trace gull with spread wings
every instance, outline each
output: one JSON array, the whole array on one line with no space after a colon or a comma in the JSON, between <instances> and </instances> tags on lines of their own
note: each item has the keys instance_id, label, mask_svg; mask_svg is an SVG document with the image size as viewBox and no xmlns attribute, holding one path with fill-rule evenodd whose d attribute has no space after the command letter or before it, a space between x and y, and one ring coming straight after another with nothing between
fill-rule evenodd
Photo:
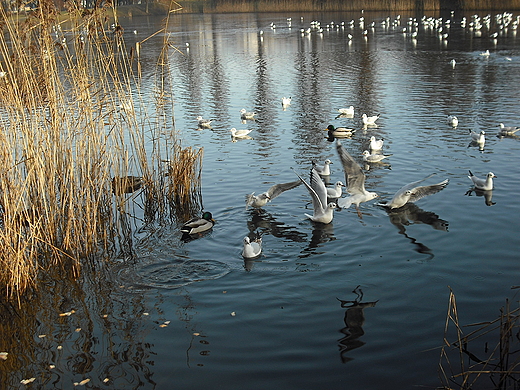
<instances>
[{"instance_id":1,"label":"gull with spread wings","mask_svg":"<svg viewBox=\"0 0 520 390\"><path fill-rule=\"evenodd\" d=\"M347 186L347 192L351 195L345 198L340 198L337 202L339 207L345 208L349 208L351 204L355 204L359 216L361 219L361 214L359 208L359 204L373 199L379 196L374 192L370 192L365 189L365 175L360 166L346 150L338 139L337 141L336 148L344 169Z\"/></svg>"},{"instance_id":2,"label":"gull with spread wings","mask_svg":"<svg viewBox=\"0 0 520 390\"><path fill-rule=\"evenodd\" d=\"M331 222L333 218L333 212L337 205L333 202L327 203L327 189L318 172L312 167L310 178L310 185L299 175L295 172L301 181L307 188L312 198L313 208L313 215L305 214L311 221L327 224Z\"/></svg>"}]
</instances>

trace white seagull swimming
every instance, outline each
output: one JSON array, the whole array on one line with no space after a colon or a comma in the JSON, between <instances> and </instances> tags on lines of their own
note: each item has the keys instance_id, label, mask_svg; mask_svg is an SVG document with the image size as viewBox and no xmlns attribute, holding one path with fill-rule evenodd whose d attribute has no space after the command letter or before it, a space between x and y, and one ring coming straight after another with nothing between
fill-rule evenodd
<instances>
[{"instance_id":1,"label":"white seagull swimming","mask_svg":"<svg viewBox=\"0 0 520 390\"><path fill-rule=\"evenodd\" d=\"M485 133L483 130L478 133L475 132L471 130L469 130L469 132L473 142L477 143L475 144L483 145L485 142Z\"/></svg>"},{"instance_id":2,"label":"white seagull swimming","mask_svg":"<svg viewBox=\"0 0 520 390\"><path fill-rule=\"evenodd\" d=\"M447 123L453 127L457 127L458 125L458 118L454 115L449 115L447 118Z\"/></svg>"},{"instance_id":3,"label":"white seagull swimming","mask_svg":"<svg viewBox=\"0 0 520 390\"><path fill-rule=\"evenodd\" d=\"M310 178L310 184L309 184L295 172L301 181L307 188L312 198L313 208L313 215L305 214L305 216L315 222L318 222L326 224L330 223L333 219L334 209L338 206L333 202L327 203L327 190L325 185L317 171L312 167Z\"/></svg>"},{"instance_id":4,"label":"white seagull swimming","mask_svg":"<svg viewBox=\"0 0 520 390\"><path fill-rule=\"evenodd\" d=\"M370 141L370 147L371 151L377 151L382 150L384 142L383 138L378 140L374 137L376 136L371 136Z\"/></svg>"},{"instance_id":5,"label":"white seagull swimming","mask_svg":"<svg viewBox=\"0 0 520 390\"><path fill-rule=\"evenodd\" d=\"M286 98L288 97L283 97L282 100L282 105L283 109L285 109L290 105L291 105L292 98L290 97Z\"/></svg>"},{"instance_id":6,"label":"white seagull swimming","mask_svg":"<svg viewBox=\"0 0 520 390\"><path fill-rule=\"evenodd\" d=\"M330 159L326 159L324 162L324 165L318 165L314 162L312 162L313 166L313 169L315 169L317 173L324 176L328 176L331 174L330 169L330 164L333 164L331 160Z\"/></svg>"},{"instance_id":7,"label":"white seagull swimming","mask_svg":"<svg viewBox=\"0 0 520 390\"><path fill-rule=\"evenodd\" d=\"M240 111L241 119L244 120L254 120L255 118L256 113L252 112L247 112L247 110L245 109L241 109Z\"/></svg>"},{"instance_id":8,"label":"white seagull swimming","mask_svg":"<svg viewBox=\"0 0 520 390\"><path fill-rule=\"evenodd\" d=\"M391 153L390 155L386 155L375 153L371 153L367 150L365 150L362 155L363 155L363 160L366 162L371 163L375 163L380 162L384 159L391 156Z\"/></svg>"},{"instance_id":9,"label":"white seagull swimming","mask_svg":"<svg viewBox=\"0 0 520 390\"><path fill-rule=\"evenodd\" d=\"M359 165L345 149L338 139L336 142L337 151L344 169L347 186L347 191L350 195L349 197L337 199L338 206L344 208L349 208L351 204L355 204L359 215L361 218L361 214L359 210L359 204L373 199L379 196L374 192L370 192L365 189L365 175Z\"/></svg>"},{"instance_id":10,"label":"white seagull swimming","mask_svg":"<svg viewBox=\"0 0 520 390\"><path fill-rule=\"evenodd\" d=\"M377 119L379 119L380 115L380 114L372 116L366 116L368 115L364 113L362 116L362 119L364 126L375 126L376 124Z\"/></svg>"},{"instance_id":11,"label":"white seagull swimming","mask_svg":"<svg viewBox=\"0 0 520 390\"><path fill-rule=\"evenodd\" d=\"M493 178L496 178L492 171L487 174L485 179L479 178L474 175L470 170L468 178L473 182L475 188L479 190L487 191L493 189Z\"/></svg>"},{"instance_id":12,"label":"white seagull swimming","mask_svg":"<svg viewBox=\"0 0 520 390\"><path fill-rule=\"evenodd\" d=\"M500 127L499 135L503 136L506 135L513 135L520 130L520 127L513 127L511 126L507 127L502 123L501 122L498 126Z\"/></svg>"},{"instance_id":13,"label":"white seagull swimming","mask_svg":"<svg viewBox=\"0 0 520 390\"><path fill-rule=\"evenodd\" d=\"M298 180L292 182L277 184L270 187L267 191L257 195L253 193L246 195L246 211L249 207L260 208L264 206L269 202L284 192L294 188L300 185L302 181Z\"/></svg>"},{"instance_id":14,"label":"white seagull swimming","mask_svg":"<svg viewBox=\"0 0 520 390\"><path fill-rule=\"evenodd\" d=\"M342 108L338 109L339 115L344 116L350 117L354 117L354 111L355 113L354 106L350 106L347 108Z\"/></svg>"},{"instance_id":15,"label":"white seagull swimming","mask_svg":"<svg viewBox=\"0 0 520 390\"><path fill-rule=\"evenodd\" d=\"M230 131L233 138L246 138L248 135L252 130L238 130L235 128L231 128Z\"/></svg>"},{"instance_id":16,"label":"white seagull swimming","mask_svg":"<svg viewBox=\"0 0 520 390\"><path fill-rule=\"evenodd\" d=\"M200 128L211 128L211 124L212 120L207 120L202 118L204 117L200 116L197 116L198 126Z\"/></svg>"},{"instance_id":17,"label":"white seagull swimming","mask_svg":"<svg viewBox=\"0 0 520 390\"><path fill-rule=\"evenodd\" d=\"M342 187L346 187L345 186L342 181L337 181L334 186L335 187L329 188L327 188L327 197L330 199L336 199L341 197L343 191Z\"/></svg>"},{"instance_id":18,"label":"white seagull swimming","mask_svg":"<svg viewBox=\"0 0 520 390\"><path fill-rule=\"evenodd\" d=\"M259 256L261 256L260 255L262 251L262 239L261 237L257 238L252 241L250 239L247 235L243 240L243 245L242 256L247 259L255 258Z\"/></svg>"},{"instance_id":19,"label":"white seagull swimming","mask_svg":"<svg viewBox=\"0 0 520 390\"><path fill-rule=\"evenodd\" d=\"M390 209L394 209L402 207L406 204L410 202L414 202L426 196L434 194L442 190L448 185L449 181L448 179L436 184L425 186L419 186L418 184L424 181L434 175L434 173L420 180L412 182L404 186L398 190L390 201L386 203L380 203L380 205Z\"/></svg>"}]
</instances>

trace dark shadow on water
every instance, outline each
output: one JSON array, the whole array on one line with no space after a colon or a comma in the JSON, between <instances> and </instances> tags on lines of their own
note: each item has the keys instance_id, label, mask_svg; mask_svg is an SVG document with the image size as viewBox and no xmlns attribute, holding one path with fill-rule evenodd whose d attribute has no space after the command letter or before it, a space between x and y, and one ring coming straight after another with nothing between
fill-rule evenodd
<instances>
[{"instance_id":1,"label":"dark shadow on water","mask_svg":"<svg viewBox=\"0 0 520 390\"><path fill-rule=\"evenodd\" d=\"M340 330L345 336L338 340L340 352L340 355L342 363L346 363L354 359L352 357L346 356L348 352L363 346L366 343L359 338L365 334L363 329L364 321L365 323L364 309L368 307L375 307L378 301L366 302L361 302L363 297L363 293L359 285L352 292L358 296L352 301L348 301L337 298L341 303L341 308L347 308L344 314L344 319L345 327Z\"/></svg>"},{"instance_id":2,"label":"dark shadow on water","mask_svg":"<svg viewBox=\"0 0 520 390\"><path fill-rule=\"evenodd\" d=\"M397 209L385 209L387 212L391 223L396 226L400 234L404 236L414 245L414 249L419 253L429 255L430 258L435 257L430 248L418 241L413 237L409 236L406 231L406 227L415 224L424 224L432 226L436 230L447 232L449 223L445 220L441 219L438 215L432 212L423 210L414 203L409 203Z\"/></svg>"},{"instance_id":3,"label":"dark shadow on water","mask_svg":"<svg viewBox=\"0 0 520 390\"><path fill-rule=\"evenodd\" d=\"M332 223L326 224L321 223L311 222L314 227L311 238L307 247L303 249L301 253L298 257L301 258L305 258L310 256L314 254L325 253L323 252L318 252L315 250L323 245L321 244L331 241L335 240L333 224Z\"/></svg>"},{"instance_id":4,"label":"dark shadow on water","mask_svg":"<svg viewBox=\"0 0 520 390\"><path fill-rule=\"evenodd\" d=\"M286 225L285 223L279 221L271 214L262 209L251 209L249 213L249 219L247 222L247 226L250 233L257 233L261 235L269 234L275 237L295 242L305 242L307 238L306 234L298 231L295 227Z\"/></svg>"},{"instance_id":5,"label":"dark shadow on water","mask_svg":"<svg viewBox=\"0 0 520 390\"><path fill-rule=\"evenodd\" d=\"M470 188L465 194L467 196L472 196L473 192L477 197L483 197L485 202L486 207L487 206L491 206L496 204L496 202L493 202L492 199L493 194L493 190L488 190L486 191L474 188Z\"/></svg>"}]
</instances>

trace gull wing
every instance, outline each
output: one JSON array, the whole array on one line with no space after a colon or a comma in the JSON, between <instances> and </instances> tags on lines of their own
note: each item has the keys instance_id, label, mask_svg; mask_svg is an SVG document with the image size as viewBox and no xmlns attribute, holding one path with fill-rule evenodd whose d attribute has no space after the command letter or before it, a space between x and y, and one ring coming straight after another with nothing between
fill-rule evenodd
<instances>
[{"instance_id":1,"label":"gull wing","mask_svg":"<svg viewBox=\"0 0 520 390\"><path fill-rule=\"evenodd\" d=\"M412 191L415 187L419 188L418 185L420 183L426 180L432 176L436 174L437 173L433 173L424 178L407 184L401 188L395 193L394 198L399 196L406 192L407 191L411 191L413 194L413 191Z\"/></svg>"},{"instance_id":2,"label":"gull wing","mask_svg":"<svg viewBox=\"0 0 520 390\"><path fill-rule=\"evenodd\" d=\"M363 194L366 192L364 182L365 184L365 175L362 170L358 163L354 160L352 156L348 153L339 140L338 139L336 145L338 154L342 163L344 169L347 186L347 192L352 195L359 194Z\"/></svg>"},{"instance_id":3,"label":"gull wing","mask_svg":"<svg viewBox=\"0 0 520 390\"><path fill-rule=\"evenodd\" d=\"M410 197L410 202L414 202L426 196L434 194L442 190L448 185L449 181L448 179L436 184L426 186L422 186L416 187L411 190L412 193Z\"/></svg>"},{"instance_id":4,"label":"gull wing","mask_svg":"<svg viewBox=\"0 0 520 390\"><path fill-rule=\"evenodd\" d=\"M315 169L311 169L310 185L299 175L295 172L298 177L302 183L306 186L312 198L313 208L315 212L323 213L327 205L327 196L326 187L321 178Z\"/></svg>"},{"instance_id":5,"label":"gull wing","mask_svg":"<svg viewBox=\"0 0 520 390\"><path fill-rule=\"evenodd\" d=\"M302 184L302 180L298 180L292 182L276 184L274 185L268 189L267 194L270 198L271 200L275 198L281 194L286 191L294 188Z\"/></svg>"}]
</instances>

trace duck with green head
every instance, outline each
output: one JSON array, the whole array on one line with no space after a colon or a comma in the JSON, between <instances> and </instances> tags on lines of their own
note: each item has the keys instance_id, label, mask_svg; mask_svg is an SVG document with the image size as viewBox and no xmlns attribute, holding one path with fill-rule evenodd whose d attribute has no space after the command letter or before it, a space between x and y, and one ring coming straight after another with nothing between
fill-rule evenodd
<instances>
[{"instance_id":1,"label":"duck with green head","mask_svg":"<svg viewBox=\"0 0 520 390\"><path fill-rule=\"evenodd\" d=\"M214 226L215 222L210 212L204 212L201 218L195 218L191 219L184 224L181 229L182 233L190 235L204 232L210 229Z\"/></svg>"}]
</instances>

